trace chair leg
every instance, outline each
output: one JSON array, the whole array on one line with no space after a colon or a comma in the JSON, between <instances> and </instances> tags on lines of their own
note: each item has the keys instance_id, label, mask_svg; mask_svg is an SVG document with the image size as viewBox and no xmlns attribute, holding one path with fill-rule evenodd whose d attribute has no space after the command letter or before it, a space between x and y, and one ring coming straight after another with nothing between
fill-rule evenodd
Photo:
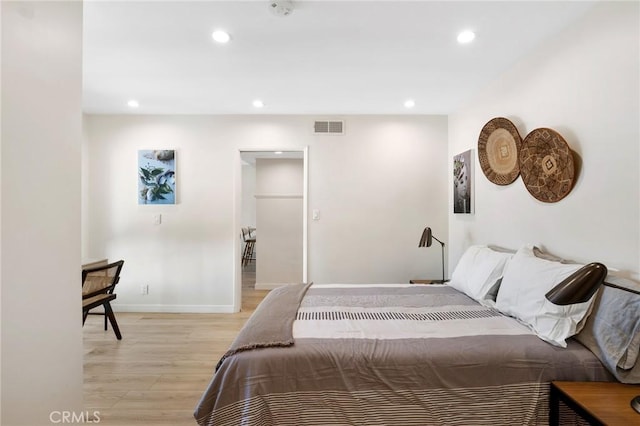
<instances>
[{"instance_id":1,"label":"chair leg","mask_svg":"<svg viewBox=\"0 0 640 426\"><path fill-rule=\"evenodd\" d=\"M105 311L104 316L104 330L107 331L108 329L107 320L107 316Z\"/></svg>"},{"instance_id":2,"label":"chair leg","mask_svg":"<svg viewBox=\"0 0 640 426\"><path fill-rule=\"evenodd\" d=\"M247 264L252 262L253 261L254 251L254 246L255 242L251 241L249 247L249 251L247 259Z\"/></svg>"},{"instance_id":3,"label":"chair leg","mask_svg":"<svg viewBox=\"0 0 640 426\"><path fill-rule=\"evenodd\" d=\"M244 243L244 248L242 251L242 261L241 265L244 266L244 265L247 260L247 243Z\"/></svg>"},{"instance_id":4,"label":"chair leg","mask_svg":"<svg viewBox=\"0 0 640 426\"><path fill-rule=\"evenodd\" d=\"M246 266L249 262L249 256L250 246L250 242L245 242L245 244L242 257L242 266Z\"/></svg>"},{"instance_id":5,"label":"chair leg","mask_svg":"<svg viewBox=\"0 0 640 426\"><path fill-rule=\"evenodd\" d=\"M244 268L245 264L246 258L247 247L247 243L245 243L243 250L241 262L241 264Z\"/></svg>"},{"instance_id":6,"label":"chair leg","mask_svg":"<svg viewBox=\"0 0 640 426\"><path fill-rule=\"evenodd\" d=\"M109 302L107 302L103 305L104 307L106 316L107 316L110 322L118 340L121 340L122 338L116 319L112 309Z\"/></svg>"},{"instance_id":7,"label":"chair leg","mask_svg":"<svg viewBox=\"0 0 640 426\"><path fill-rule=\"evenodd\" d=\"M83 320L82 324L84 325L87 317L88 315L88 311L83 311Z\"/></svg>"}]
</instances>

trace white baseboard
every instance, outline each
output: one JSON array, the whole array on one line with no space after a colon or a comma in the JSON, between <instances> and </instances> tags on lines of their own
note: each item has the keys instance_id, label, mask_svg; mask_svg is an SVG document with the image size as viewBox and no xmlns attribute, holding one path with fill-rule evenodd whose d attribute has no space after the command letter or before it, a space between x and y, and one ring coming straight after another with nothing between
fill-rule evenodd
<instances>
[{"instance_id":1,"label":"white baseboard","mask_svg":"<svg viewBox=\"0 0 640 426\"><path fill-rule=\"evenodd\" d=\"M114 312L133 312L156 313L234 313L233 306L231 305L174 305L152 304L112 304L112 308Z\"/></svg>"}]
</instances>

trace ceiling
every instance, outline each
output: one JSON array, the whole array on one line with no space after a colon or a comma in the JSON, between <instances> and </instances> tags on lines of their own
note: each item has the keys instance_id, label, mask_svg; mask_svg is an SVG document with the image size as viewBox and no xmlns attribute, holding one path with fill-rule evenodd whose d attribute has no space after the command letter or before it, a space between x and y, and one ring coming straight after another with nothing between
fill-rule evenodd
<instances>
[{"instance_id":1,"label":"ceiling","mask_svg":"<svg viewBox=\"0 0 640 426\"><path fill-rule=\"evenodd\" d=\"M329 115L360 114L447 114L455 110L522 57L585 13L595 3L584 1L509 1L495 2L473 1L294 1L293 13L284 17L272 13L269 1L88 1L84 3L83 66L84 112L100 114L304 114ZM457 33L469 28L477 34L474 41L463 46L456 41ZM217 44L210 36L215 29L225 29L232 37L228 44ZM134 109L127 106L129 99L136 99L140 106ZM415 107L408 109L403 105L406 99L415 100ZM265 103L262 109L251 105L256 98Z\"/></svg>"}]
</instances>

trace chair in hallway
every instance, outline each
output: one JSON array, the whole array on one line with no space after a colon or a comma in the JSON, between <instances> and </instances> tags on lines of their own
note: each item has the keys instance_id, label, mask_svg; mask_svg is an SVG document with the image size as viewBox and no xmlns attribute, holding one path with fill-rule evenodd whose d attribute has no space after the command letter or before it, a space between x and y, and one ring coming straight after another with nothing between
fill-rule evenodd
<instances>
[{"instance_id":1,"label":"chair in hallway","mask_svg":"<svg viewBox=\"0 0 640 426\"><path fill-rule=\"evenodd\" d=\"M253 259L255 245L256 241L255 232L255 228L247 227L241 228L242 236L244 243L245 243L242 258L242 267L247 266Z\"/></svg>"},{"instance_id":2,"label":"chair in hallway","mask_svg":"<svg viewBox=\"0 0 640 426\"><path fill-rule=\"evenodd\" d=\"M119 281L120 275L124 263L124 259L119 261L104 265L82 270L82 290L83 312L83 326L91 310L99 306L104 307L105 323L105 331L106 329L106 320L108 319L118 340L122 338L116 319L110 304L112 300L116 299L116 294L114 294L114 290Z\"/></svg>"}]
</instances>

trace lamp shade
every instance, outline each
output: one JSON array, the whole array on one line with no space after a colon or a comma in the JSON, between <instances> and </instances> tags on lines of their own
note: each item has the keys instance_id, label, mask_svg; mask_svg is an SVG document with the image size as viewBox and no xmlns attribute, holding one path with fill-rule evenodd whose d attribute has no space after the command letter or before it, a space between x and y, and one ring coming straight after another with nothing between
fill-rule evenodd
<instances>
[{"instance_id":1,"label":"lamp shade","mask_svg":"<svg viewBox=\"0 0 640 426\"><path fill-rule=\"evenodd\" d=\"M423 232L418 247L430 247L432 244L432 232L430 227L426 227Z\"/></svg>"},{"instance_id":2,"label":"lamp shade","mask_svg":"<svg viewBox=\"0 0 640 426\"><path fill-rule=\"evenodd\" d=\"M545 297L551 302L557 305L567 305L586 302L592 297L604 280L607 275L607 270L606 266L600 263L594 262L584 266L569 276L546 293Z\"/></svg>"}]
</instances>

